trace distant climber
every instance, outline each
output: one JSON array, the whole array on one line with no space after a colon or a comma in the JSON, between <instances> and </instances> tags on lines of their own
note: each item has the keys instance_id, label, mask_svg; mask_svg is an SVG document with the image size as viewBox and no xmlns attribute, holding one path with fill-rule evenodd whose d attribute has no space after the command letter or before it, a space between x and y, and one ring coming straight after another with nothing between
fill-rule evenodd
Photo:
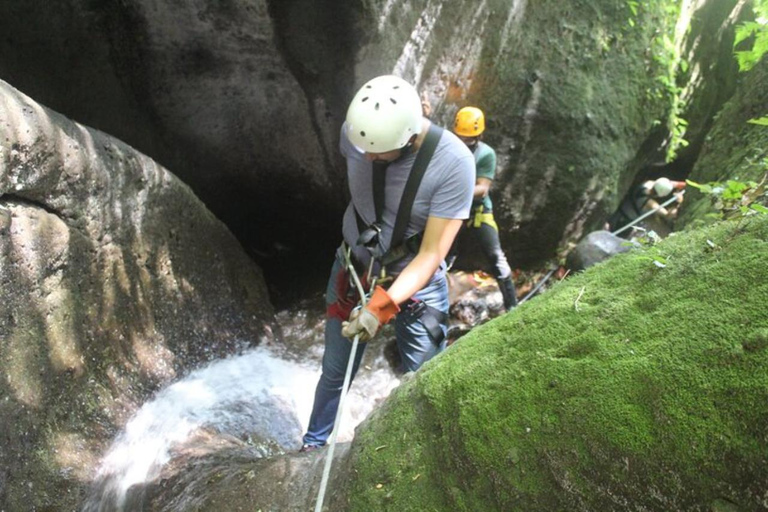
<instances>
[{"instance_id":1,"label":"distant climber","mask_svg":"<svg viewBox=\"0 0 768 512\"><path fill-rule=\"evenodd\" d=\"M671 229L669 222L677 216L678 210L683 201L683 191L686 185L685 181L675 181L662 177L655 180L647 180L633 189L624 199L616 211L608 219L606 229L613 232L625 226L642 215L655 209L655 213L648 218L647 223L655 229L661 236L665 236ZM619 234L625 238L630 238L633 230L629 229ZM675 202L665 207L660 206L673 197L677 198Z\"/></svg>"},{"instance_id":2,"label":"distant climber","mask_svg":"<svg viewBox=\"0 0 768 512\"><path fill-rule=\"evenodd\" d=\"M489 195L490 188L496 173L496 154L493 148L481 140L485 129L485 117L483 111L475 107L468 106L459 110L455 117L453 130L472 152L475 160L475 183L472 208L473 212L465 227L460 233L458 243L477 244L490 264L493 275L496 279L503 298L504 307L508 311L517 305L516 291L512 278L512 272L501 246L497 227L492 210L492 201Z\"/></svg>"}]
</instances>

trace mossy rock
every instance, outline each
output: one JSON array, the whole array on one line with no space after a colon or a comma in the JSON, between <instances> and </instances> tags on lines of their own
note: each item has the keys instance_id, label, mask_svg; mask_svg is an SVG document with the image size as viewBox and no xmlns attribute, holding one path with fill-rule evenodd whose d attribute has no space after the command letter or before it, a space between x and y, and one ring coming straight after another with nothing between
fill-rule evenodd
<instances>
[{"instance_id":1,"label":"mossy rock","mask_svg":"<svg viewBox=\"0 0 768 512\"><path fill-rule=\"evenodd\" d=\"M730 180L760 182L768 171L768 127L748 122L768 114L768 89L765 85L768 81L768 59L763 59L750 71L742 74L737 92L719 114L703 148L702 153L688 179L698 183L723 182ZM710 221L711 215L717 213L710 198L692 187L688 187L681 217L677 223L678 228L690 226L695 227Z\"/></svg>"},{"instance_id":2,"label":"mossy rock","mask_svg":"<svg viewBox=\"0 0 768 512\"><path fill-rule=\"evenodd\" d=\"M546 294L471 332L398 388L382 408L358 430L347 465L348 483L334 494L333 509L421 511L464 510L765 510L768 484L768 340L768 279L768 215L740 222L729 222L672 237L653 248L619 255L561 283Z\"/></svg>"}]
</instances>

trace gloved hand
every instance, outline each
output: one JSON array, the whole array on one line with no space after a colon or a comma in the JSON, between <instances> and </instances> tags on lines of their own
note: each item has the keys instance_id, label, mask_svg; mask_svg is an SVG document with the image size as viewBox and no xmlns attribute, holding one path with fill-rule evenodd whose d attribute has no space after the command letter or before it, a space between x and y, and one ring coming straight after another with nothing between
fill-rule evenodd
<instances>
[{"instance_id":1,"label":"gloved hand","mask_svg":"<svg viewBox=\"0 0 768 512\"><path fill-rule=\"evenodd\" d=\"M372 297L364 308L352 312L349 321L342 324L342 335L351 339L358 335L360 336L359 340L363 342L370 340L375 336L381 327L390 321L400 310L399 306L394 302L385 290L381 286L377 286Z\"/></svg>"}]
</instances>

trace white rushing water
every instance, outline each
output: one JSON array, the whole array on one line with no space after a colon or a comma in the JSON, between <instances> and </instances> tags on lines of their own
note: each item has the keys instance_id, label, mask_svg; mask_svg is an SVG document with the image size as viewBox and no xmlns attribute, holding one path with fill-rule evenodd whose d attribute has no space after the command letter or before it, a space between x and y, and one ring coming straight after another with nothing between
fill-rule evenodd
<instances>
[{"instance_id":1,"label":"white rushing water","mask_svg":"<svg viewBox=\"0 0 768 512\"><path fill-rule=\"evenodd\" d=\"M258 348L241 355L214 362L159 392L154 399L141 407L114 442L101 463L96 479L96 485L84 508L86 512L122 510L127 493L132 486L150 481L171 458L172 450L203 427L246 439L252 435L272 441L286 451L298 449L311 412L315 388L320 372L319 360L298 363L284 359L268 348ZM354 429L372 409L377 401L387 395L399 382L383 361L377 359L376 363L364 364L348 395L346 412L339 435L339 441L351 440Z\"/></svg>"}]
</instances>

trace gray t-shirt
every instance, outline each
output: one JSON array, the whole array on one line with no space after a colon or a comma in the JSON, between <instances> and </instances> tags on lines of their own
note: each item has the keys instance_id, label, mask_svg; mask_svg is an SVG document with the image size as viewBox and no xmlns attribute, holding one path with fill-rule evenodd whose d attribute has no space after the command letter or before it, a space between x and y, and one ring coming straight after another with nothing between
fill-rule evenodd
<instances>
[{"instance_id":1,"label":"gray t-shirt","mask_svg":"<svg viewBox=\"0 0 768 512\"><path fill-rule=\"evenodd\" d=\"M413 204L410 220L405 234L406 238L424 230L429 216L450 219L465 219L469 217L475 181L475 164L473 155L466 146L451 132L444 130L421 182ZM344 240L352 247L357 258L367 266L370 256L365 248L355 246L359 235L355 212L355 208L367 226L376 220L373 196L372 175L372 163L365 158L365 154L350 142L346 134L346 123L341 128L340 151L346 159L349 188L352 200L345 213L343 223ZM389 247L400 202L407 179L416 157L414 152L390 164L386 170L385 191L385 205L382 217L383 224L380 239L380 249L383 254ZM389 266L388 270L393 273L401 271L414 256L410 256ZM442 264L439 273L445 268Z\"/></svg>"}]
</instances>

